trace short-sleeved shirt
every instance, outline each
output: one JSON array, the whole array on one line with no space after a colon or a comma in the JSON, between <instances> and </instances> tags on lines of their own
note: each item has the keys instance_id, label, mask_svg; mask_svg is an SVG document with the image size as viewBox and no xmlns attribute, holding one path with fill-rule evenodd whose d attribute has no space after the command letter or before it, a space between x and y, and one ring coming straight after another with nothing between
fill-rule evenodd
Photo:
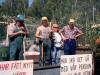
<instances>
[{"instance_id":1,"label":"short-sleeved shirt","mask_svg":"<svg viewBox=\"0 0 100 75\"><path fill-rule=\"evenodd\" d=\"M15 23L11 23L8 27L8 35L12 35L12 32L13 34L16 28L16 24ZM25 27L25 31L27 31L27 28L23 25L25 24L22 25Z\"/></svg>"},{"instance_id":2,"label":"short-sleeved shirt","mask_svg":"<svg viewBox=\"0 0 100 75\"><path fill-rule=\"evenodd\" d=\"M52 45L57 47L61 47L62 45L62 44L61 41L62 43L62 38L60 34L57 32L53 32L52 41Z\"/></svg>"},{"instance_id":3,"label":"short-sleeved shirt","mask_svg":"<svg viewBox=\"0 0 100 75\"><path fill-rule=\"evenodd\" d=\"M82 31L78 29L78 28L74 26L73 29L70 29L69 25L65 26L64 26L62 30L61 28L61 32L64 32L64 37L67 39L76 39L76 37L75 36L80 33L82 33Z\"/></svg>"},{"instance_id":4,"label":"short-sleeved shirt","mask_svg":"<svg viewBox=\"0 0 100 75\"><path fill-rule=\"evenodd\" d=\"M12 35L12 34L14 31L16 27L15 28L15 23L11 23L8 27L8 35Z\"/></svg>"}]
</instances>

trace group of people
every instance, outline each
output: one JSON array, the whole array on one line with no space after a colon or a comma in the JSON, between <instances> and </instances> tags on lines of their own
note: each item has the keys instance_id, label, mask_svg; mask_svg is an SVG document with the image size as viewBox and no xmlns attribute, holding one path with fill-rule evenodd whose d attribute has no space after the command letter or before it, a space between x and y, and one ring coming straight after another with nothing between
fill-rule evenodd
<instances>
[{"instance_id":1,"label":"group of people","mask_svg":"<svg viewBox=\"0 0 100 75\"><path fill-rule=\"evenodd\" d=\"M60 55L62 43L62 39L63 40L64 46L64 55L72 55L76 54L76 39L82 35L84 33L76 27L74 25L75 20L74 19L70 19L69 24L65 26L61 29L59 29L59 25L57 24L53 24L53 26L51 27L48 26L48 21L47 17L42 17L41 21L42 25L41 26L37 28L36 35L35 34L36 38L39 38L40 56L40 59L39 64L42 65L43 65L43 63L46 65L53 64L51 65L59 64L60 59Z\"/></svg>"},{"instance_id":2,"label":"group of people","mask_svg":"<svg viewBox=\"0 0 100 75\"><path fill-rule=\"evenodd\" d=\"M36 32L35 37L39 39L40 56L39 64L40 66L45 65L45 66L50 65L50 64L55 65L59 64L60 60L61 48L63 44L64 48L64 55L72 55L76 54L76 39L82 35L84 33L76 27L74 25L75 21L74 19L70 19L69 24L65 26L61 29L59 29L59 25L57 24L53 24L50 28L48 25L48 21L47 17L42 17L41 22L42 25L38 27ZM28 35L29 34L24 24L24 16L22 15L18 15L16 19L16 22L12 24L11 23L8 29L9 41L10 60L22 60L23 58L23 40L24 36Z\"/></svg>"}]
</instances>

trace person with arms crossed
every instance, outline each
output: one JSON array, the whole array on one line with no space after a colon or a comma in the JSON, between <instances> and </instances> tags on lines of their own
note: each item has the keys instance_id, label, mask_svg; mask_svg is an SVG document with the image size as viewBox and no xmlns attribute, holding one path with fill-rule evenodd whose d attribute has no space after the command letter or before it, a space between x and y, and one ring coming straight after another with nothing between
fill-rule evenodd
<instances>
[{"instance_id":1,"label":"person with arms crossed","mask_svg":"<svg viewBox=\"0 0 100 75\"><path fill-rule=\"evenodd\" d=\"M8 28L9 42L9 51L10 55L9 60L12 60L10 61L15 60L23 60L23 40L24 36L29 34L26 29L25 25L24 24L24 16L22 15L18 15L16 19L16 22L15 23L11 23Z\"/></svg>"}]
</instances>

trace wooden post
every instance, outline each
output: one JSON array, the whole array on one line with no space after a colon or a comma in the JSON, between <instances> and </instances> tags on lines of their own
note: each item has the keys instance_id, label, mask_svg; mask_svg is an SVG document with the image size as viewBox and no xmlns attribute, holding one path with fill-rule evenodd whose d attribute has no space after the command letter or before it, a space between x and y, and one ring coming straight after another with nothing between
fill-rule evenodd
<instances>
[{"instance_id":1,"label":"wooden post","mask_svg":"<svg viewBox=\"0 0 100 75\"><path fill-rule=\"evenodd\" d=\"M25 50L26 52L25 45L25 41L23 41L23 48L24 52L23 57L24 55L24 61L26 58Z\"/></svg>"},{"instance_id":2,"label":"wooden post","mask_svg":"<svg viewBox=\"0 0 100 75\"><path fill-rule=\"evenodd\" d=\"M50 21L50 31L52 28L51 22Z\"/></svg>"},{"instance_id":3,"label":"wooden post","mask_svg":"<svg viewBox=\"0 0 100 75\"><path fill-rule=\"evenodd\" d=\"M6 45L8 45L8 26L7 24L7 29L6 40Z\"/></svg>"},{"instance_id":4,"label":"wooden post","mask_svg":"<svg viewBox=\"0 0 100 75\"><path fill-rule=\"evenodd\" d=\"M42 62L44 66L44 55L43 50L44 52L43 47L43 40L42 43Z\"/></svg>"}]
</instances>

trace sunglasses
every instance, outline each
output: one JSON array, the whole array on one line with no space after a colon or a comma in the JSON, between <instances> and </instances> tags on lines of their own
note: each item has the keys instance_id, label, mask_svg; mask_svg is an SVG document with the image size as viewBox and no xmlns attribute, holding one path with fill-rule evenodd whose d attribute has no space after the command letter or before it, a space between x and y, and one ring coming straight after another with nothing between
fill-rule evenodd
<instances>
[{"instance_id":1,"label":"sunglasses","mask_svg":"<svg viewBox=\"0 0 100 75\"><path fill-rule=\"evenodd\" d=\"M60 28L58 27L52 27L55 28Z\"/></svg>"}]
</instances>

